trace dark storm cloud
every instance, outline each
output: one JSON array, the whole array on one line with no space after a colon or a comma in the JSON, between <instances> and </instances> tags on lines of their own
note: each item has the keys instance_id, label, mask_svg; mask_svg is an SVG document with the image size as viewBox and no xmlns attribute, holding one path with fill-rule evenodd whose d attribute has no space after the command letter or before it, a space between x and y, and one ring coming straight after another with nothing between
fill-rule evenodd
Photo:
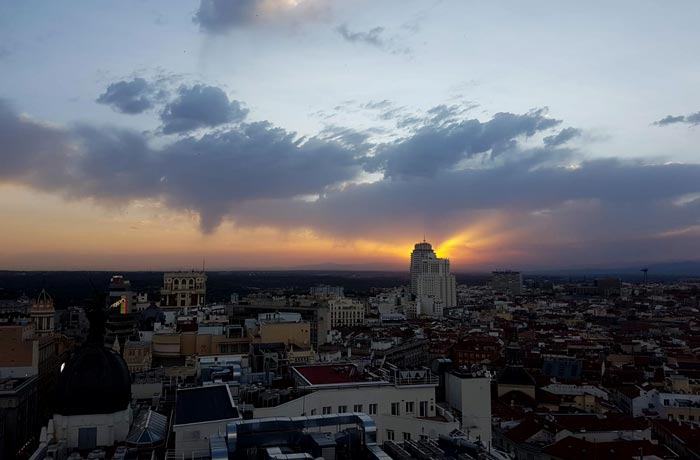
<instances>
[{"instance_id":1,"label":"dark storm cloud","mask_svg":"<svg viewBox=\"0 0 700 460\"><path fill-rule=\"evenodd\" d=\"M128 81L121 81L110 84L104 93L97 98L96 102L111 106L115 111L127 114L138 114L154 107L156 97L164 95L143 78L138 77Z\"/></svg>"},{"instance_id":2,"label":"dark storm cloud","mask_svg":"<svg viewBox=\"0 0 700 460\"><path fill-rule=\"evenodd\" d=\"M298 139L295 134L262 122L245 124L198 138L185 137L160 149L153 149L140 132L83 126L68 130L58 130L21 117L2 101L0 105L0 138L2 165L0 181L21 183L39 190L58 192L69 198L92 198L108 203L125 203L136 198L158 198L173 208L194 210L200 214L202 230L206 232L213 230L238 202L322 193L334 184L354 178L360 170L356 153L335 142L314 138Z\"/></svg>"},{"instance_id":3,"label":"dark storm cloud","mask_svg":"<svg viewBox=\"0 0 700 460\"><path fill-rule=\"evenodd\" d=\"M517 244L532 251L532 258L577 256L583 258L648 256L669 258L679 252L690 253L699 243L688 236L698 225L700 200L682 199L700 193L700 164L645 164L617 159L580 161L582 153L546 142L539 146L525 148L518 140L540 134L561 124L541 109L522 114L500 113L489 120L459 119L449 109L438 107L420 117L424 123L410 135L389 144L372 144L371 133L331 126L316 137L301 137L265 122L232 124L199 137L184 136L159 148L152 147L143 133L82 125L69 129L58 129L21 116L5 103L0 101L0 181L56 193L71 199L91 198L105 204L124 204L135 199L158 199L173 209L198 212L203 232L213 231L225 217L241 225L267 225L279 228L309 227L325 235L344 238L391 238L424 228L432 228L445 238L487 213L500 213L507 228L529 233ZM368 163L385 178L374 182L355 183ZM467 167L461 161L480 154L480 161ZM298 197L318 196L312 203Z\"/></svg>"},{"instance_id":4,"label":"dark storm cloud","mask_svg":"<svg viewBox=\"0 0 700 460\"><path fill-rule=\"evenodd\" d=\"M697 226L700 213L700 199L681 207L675 203L677 197L700 192L700 165L675 164L649 165L612 159L583 162L576 168L558 166L532 167L531 157L524 152L526 160L519 156L503 165L490 168L440 172L431 178L411 177L359 184L327 192L316 203L273 201L252 204L243 202L234 211L240 218L253 225L262 223L284 227L310 226L322 233L342 238L364 237L382 239L389 235L399 238L425 228L431 229L435 240L447 238L492 212L505 216L504 231L516 230L522 234L515 247L532 249L526 260L556 264L568 263L617 262L624 259L685 257L689 253L696 253L700 242L686 237L662 236L670 229L682 229ZM568 157L567 151L549 150L551 157Z\"/></svg>"},{"instance_id":5,"label":"dark storm cloud","mask_svg":"<svg viewBox=\"0 0 700 460\"><path fill-rule=\"evenodd\" d=\"M516 149L520 137L529 137L558 125L560 121L546 116L546 109L538 109L525 114L497 113L490 121L482 122L476 119L456 120L452 117L455 110L445 106L439 106L428 111L431 116L428 123L418 128L410 136L379 147L375 156L368 164L368 169L372 171L383 171L387 177L430 177L442 170L452 169L462 161L480 154L488 154L493 158L508 150Z\"/></svg>"},{"instance_id":6,"label":"dark storm cloud","mask_svg":"<svg viewBox=\"0 0 700 460\"><path fill-rule=\"evenodd\" d=\"M224 91L217 87L201 85L195 85L190 87L182 86L178 89L177 98L166 105L160 115L163 124L162 129L164 134L185 133L198 129L215 127L228 123L243 121L249 111L235 100L229 101L228 97Z\"/></svg>"},{"instance_id":7,"label":"dark storm cloud","mask_svg":"<svg viewBox=\"0 0 700 460\"><path fill-rule=\"evenodd\" d=\"M692 114L675 116L669 115L655 122L654 121L654 125L660 126L664 126L672 124L682 123L687 124L694 126L700 124L700 111Z\"/></svg>"}]
</instances>

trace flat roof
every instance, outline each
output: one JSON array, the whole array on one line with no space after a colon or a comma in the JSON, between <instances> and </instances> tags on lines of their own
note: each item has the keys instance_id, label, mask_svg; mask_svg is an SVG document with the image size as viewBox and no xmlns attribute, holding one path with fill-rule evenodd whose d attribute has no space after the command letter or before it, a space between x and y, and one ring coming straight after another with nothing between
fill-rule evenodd
<instances>
[{"instance_id":1,"label":"flat roof","mask_svg":"<svg viewBox=\"0 0 700 460\"><path fill-rule=\"evenodd\" d=\"M187 389L181 389L177 391L176 402L175 425L180 425L230 419L240 418L239 412L234 405L227 385L213 385Z\"/></svg>"},{"instance_id":2,"label":"flat roof","mask_svg":"<svg viewBox=\"0 0 700 460\"><path fill-rule=\"evenodd\" d=\"M362 382L366 382L374 380L369 376L361 374L355 365L351 364L339 364L335 365L319 365L295 366L294 368L310 385L336 384L340 384Z\"/></svg>"}]
</instances>

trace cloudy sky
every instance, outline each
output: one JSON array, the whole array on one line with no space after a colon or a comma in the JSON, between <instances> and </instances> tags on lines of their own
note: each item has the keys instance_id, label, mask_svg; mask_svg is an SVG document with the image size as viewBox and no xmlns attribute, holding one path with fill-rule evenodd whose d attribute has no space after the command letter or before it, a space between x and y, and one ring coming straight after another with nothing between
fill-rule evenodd
<instances>
[{"instance_id":1,"label":"cloudy sky","mask_svg":"<svg viewBox=\"0 0 700 460\"><path fill-rule=\"evenodd\" d=\"M283 268L332 263L368 268L405 268L412 244L425 236L457 269L602 267L700 258L700 62L697 58L699 1L615 1L327 0L77 1L69 2L0 0L0 269L158 269L199 267L205 257L209 268Z\"/></svg>"}]
</instances>

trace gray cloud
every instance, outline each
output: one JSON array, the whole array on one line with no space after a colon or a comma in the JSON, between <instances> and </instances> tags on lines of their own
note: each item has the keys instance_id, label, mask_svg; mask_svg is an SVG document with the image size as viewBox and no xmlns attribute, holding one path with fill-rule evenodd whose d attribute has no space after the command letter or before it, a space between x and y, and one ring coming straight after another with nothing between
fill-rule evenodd
<instances>
[{"instance_id":1,"label":"gray cloud","mask_svg":"<svg viewBox=\"0 0 700 460\"><path fill-rule=\"evenodd\" d=\"M198 9L194 17L194 21L199 24L201 30L212 33L221 33L226 32L230 29L244 25L254 20L256 15L258 0L202 0Z\"/></svg>"},{"instance_id":2,"label":"gray cloud","mask_svg":"<svg viewBox=\"0 0 700 460\"><path fill-rule=\"evenodd\" d=\"M683 123L688 124L694 126L700 124L700 111L692 114L686 115L681 115L677 116L669 115L653 123L655 125L660 126L664 126L672 124Z\"/></svg>"},{"instance_id":3,"label":"gray cloud","mask_svg":"<svg viewBox=\"0 0 700 460\"><path fill-rule=\"evenodd\" d=\"M0 102L0 142L3 167L0 171L0 180L21 183L36 189L57 192L69 198L93 198L106 203L126 203L137 198L157 198L174 208L199 212L203 231L212 231L235 205L241 202L322 193L334 184L355 178L360 170L357 154L338 143L318 138L298 139L296 135L263 122L245 124L198 138L186 137L158 149L151 148L143 134L133 131L80 126L72 130L61 130L23 119L6 102Z\"/></svg>"},{"instance_id":4,"label":"gray cloud","mask_svg":"<svg viewBox=\"0 0 700 460\"><path fill-rule=\"evenodd\" d=\"M505 241L503 245L512 245L519 254L508 254L506 263L575 264L682 258L700 249L699 239L688 236L661 236L670 229L682 229L697 226L700 213L700 199L682 207L673 203L676 197L700 191L700 165L675 164L651 165L612 159L582 162L576 169L555 165L532 168L532 157L526 154L502 165L488 168L438 172L433 178L408 177L355 185L326 193L316 202L269 201L260 203L242 203L235 211L239 217L252 224L263 223L285 227L310 226L320 232L342 238L351 238L361 235L366 238L385 239L387 234L396 239L409 236L428 228L437 243L496 214L502 221L486 235L474 234L475 238L496 236L500 233L518 232L515 241ZM568 151L548 151L551 156L566 158Z\"/></svg>"},{"instance_id":5,"label":"gray cloud","mask_svg":"<svg viewBox=\"0 0 700 460\"><path fill-rule=\"evenodd\" d=\"M374 238L391 242L428 228L437 242L495 215L499 217L499 226L485 230L490 236L517 231L514 246L503 256L513 263L561 263L571 259L581 263L682 257L700 251L697 233L700 200L677 200L700 192L700 164L651 164L613 159L575 162L582 154L551 141L527 149L518 141L560 125L542 109L523 114L501 113L486 121L441 116L452 111L438 107L423 116L424 123L408 136L387 144L373 145L369 133L331 126L318 136L304 138L265 122L240 123L197 137L185 136L155 149L143 133L84 125L62 130L19 115L7 103L0 101L0 180L58 194L70 199L91 198L106 204L124 204L136 199L157 199L174 209L198 212L203 232L211 232L227 217L244 226L266 225L281 228L309 227L321 234L341 238ZM386 177L374 182L355 183L369 163ZM481 153L486 157L476 165L464 166L461 162ZM299 196L319 196L314 202L304 201Z\"/></svg>"},{"instance_id":6,"label":"gray cloud","mask_svg":"<svg viewBox=\"0 0 700 460\"><path fill-rule=\"evenodd\" d=\"M581 130L572 127L568 127L563 129L557 134L552 136L548 136L543 139L545 145L551 147L555 147L560 146L577 137L581 136Z\"/></svg>"},{"instance_id":7,"label":"gray cloud","mask_svg":"<svg viewBox=\"0 0 700 460\"><path fill-rule=\"evenodd\" d=\"M387 177L432 177L439 171L452 169L462 161L480 154L489 154L492 159L509 150L514 150L518 144L518 138L530 136L558 125L560 121L546 116L546 109L539 109L520 115L509 113L497 113L490 121L482 122L476 119L456 120L451 116L455 111L442 105L430 110L429 123L417 128L409 137L399 139L392 143L379 146L373 159L367 166L372 171L383 171Z\"/></svg>"},{"instance_id":8,"label":"gray cloud","mask_svg":"<svg viewBox=\"0 0 700 460\"><path fill-rule=\"evenodd\" d=\"M241 103L235 100L229 101L228 97L224 91L217 87L201 85L195 85L190 87L182 86L178 89L178 97L166 105L160 115L163 124L162 129L164 134L185 133L201 128L214 127L229 123L242 121L247 115L248 109L244 108Z\"/></svg>"},{"instance_id":9,"label":"gray cloud","mask_svg":"<svg viewBox=\"0 0 700 460\"><path fill-rule=\"evenodd\" d=\"M393 54L411 54L410 48L397 45L395 38L387 38L385 34L385 28L380 26L372 28L365 32L361 31L351 31L345 23L337 27L336 30L343 39L351 43L360 43L372 46L389 52Z\"/></svg>"},{"instance_id":10,"label":"gray cloud","mask_svg":"<svg viewBox=\"0 0 700 460\"><path fill-rule=\"evenodd\" d=\"M201 31L211 34L223 34L242 27L274 20L285 22L291 24L306 20L313 20L326 16L329 5L323 0L307 0L294 5L286 0L233 0L202 0L193 18L194 22L199 25Z\"/></svg>"},{"instance_id":11,"label":"gray cloud","mask_svg":"<svg viewBox=\"0 0 700 460\"><path fill-rule=\"evenodd\" d=\"M96 102L111 106L115 111L127 114L139 114L154 107L157 96L163 97L163 93L157 90L153 85L149 83L143 78L138 77L128 81L119 81L111 84L107 87L106 91L97 98Z\"/></svg>"},{"instance_id":12,"label":"gray cloud","mask_svg":"<svg viewBox=\"0 0 700 460\"><path fill-rule=\"evenodd\" d=\"M385 29L382 27L375 27L365 32L352 32L348 29L347 24L342 24L336 28L337 32L347 41L354 43L363 43L381 48L385 46L385 42L382 36Z\"/></svg>"}]
</instances>

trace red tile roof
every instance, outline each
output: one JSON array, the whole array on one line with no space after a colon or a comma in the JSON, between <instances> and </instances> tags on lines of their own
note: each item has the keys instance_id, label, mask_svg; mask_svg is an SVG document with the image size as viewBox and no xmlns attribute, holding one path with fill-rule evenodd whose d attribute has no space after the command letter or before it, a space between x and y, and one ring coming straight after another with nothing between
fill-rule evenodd
<instances>
[{"instance_id":1,"label":"red tile roof","mask_svg":"<svg viewBox=\"0 0 700 460\"><path fill-rule=\"evenodd\" d=\"M665 458L665 455L662 449L648 441L620 441L593 443L589 442L573 437L566 437L560 441L543 449L544 453L556 458L570 460L588 460L592 459L601 460L637 460L642 452L644 456L655 455Z\"/></svg>"}]
</instances>

